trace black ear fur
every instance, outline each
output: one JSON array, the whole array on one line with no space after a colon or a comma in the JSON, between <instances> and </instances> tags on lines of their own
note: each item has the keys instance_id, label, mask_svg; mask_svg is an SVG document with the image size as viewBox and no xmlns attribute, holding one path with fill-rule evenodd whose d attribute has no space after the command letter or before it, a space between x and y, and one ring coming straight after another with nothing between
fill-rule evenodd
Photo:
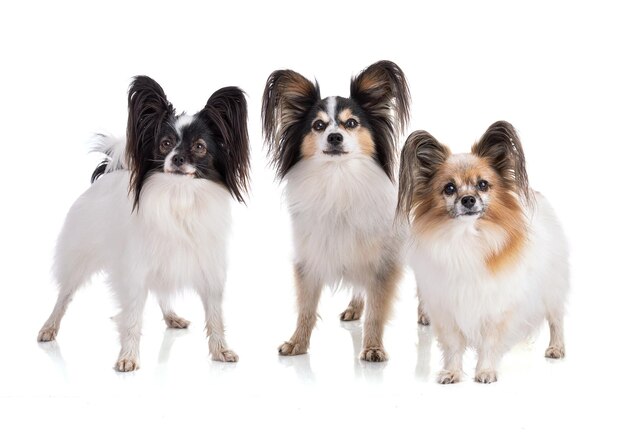
<instances>
[{"instance_id":1,"label":"black ear fur","mask_svg":"<svg viewBox=\"0 0 626 432\"><path fill-rule=\"evenodd\" d=\"M219 156L215 162L216 168L222 176L229 191L240 202L244 202L244 194L248 193L250 164L249 157L249 140L247 126L247 104L244 91L236 87L226 87L216 91L209 99L199 115L205 119L216 139L218 144Z\"/></svg>"},{"instance_id":2,"label":"black ear fur","mask_svg":"<svg viewBox=\"0 0 626 432\"><path fill-rule=\"evenodd\" d=\"M413 208L424 202L429 194L432 178L451 153L447 147L440 143L428 132L421 130L414 132L408 137L401 153L398 200L396 211L396 215L409 218Z\"/></svg>"},{"instance_id":3,"label":"black ear fur","mask_svg":"<svg viewBox=\"0 0 626 432\"><path fill-rule=\"evenodd\" d=\"M317 83L313 83L300 74L291 70L276 70L268 78L263 96L262 109L262 116L263 132L267 148L268 155L277 170L277 176L282 179L287 173L301 158L300 146L303 138L304 123L309 112L314 105L321 100L319 87Z\"/></svg>"},{"instance_id":4,"label":"black ear fur","mask_svg":"<svg viewBox=\"0 0 626 432\"><path fill-rule=\"evenodd\" d=\"M175 114L174 108L168 100L161 86L154 80L146 76L136 76L130 86L128 96L128 116L126 154L128 165L131 173L130 178L129 193L133 195L133 211L138 205L142 187L148 173L150 165L149 160L152 156L152 150L163 122Z\"/></svg>"},{"instance_id":5,"label":"black ear fur","mask_svg":"<svg viewBox=\"0 0 626 432\"><path fill-rule=\"evenodd\" d=\"M499 121L492 124L483 135L478 142L474 144L471 151L476 156L487 159L492 167L500 176L510 190L514 190L524 199L529 203L531 197L525 163L525 158L521 142L515 129L511 124L505 121Z\"/></svg>"},{"instance_id":6,"label":"black ear fur","mask_svg":"<svg viewBox=\"0 0 626 432\"><path fill-rule=\"evenodd\" d=\"M406 126L409 120L410 110L410 91L403 71L394 63L390 61L380 61L373 64L364 70L356 77L352 79L350 87L350 97L356 101L368 114L373 133L377 156L380 164L387 175L392 181L396 157L396 148L395 141Z\"/></svg>"}]
</instances>

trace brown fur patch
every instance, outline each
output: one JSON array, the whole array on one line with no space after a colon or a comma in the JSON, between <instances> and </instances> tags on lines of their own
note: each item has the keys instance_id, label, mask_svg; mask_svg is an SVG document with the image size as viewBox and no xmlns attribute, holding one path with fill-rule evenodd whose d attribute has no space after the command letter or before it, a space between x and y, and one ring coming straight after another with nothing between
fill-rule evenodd
<instances>
[{"instance_id":1,"label":"brown fur patch","mask_svg":"<svg viewBox=\"0 0 626 432\"><path fill-rule=\"evenodd\" d=\"M489 250L485 256L485 265L494 274L504 270L518 259L527 241L527 222L518 198L514 193L506 188L506 184L485 159L470 155L459 160L448 158L435 174L432 179L427 191L420 191L417 195L421 200L414 202L413 213L416 220L412 227L419 234L435 229L451 221L449 213L442 192L445 185L451 181L455 183L459 189L467 185L474 186L479 179L487 180L490 185L489 192L489 200L485 214L477 222L477 229L481 230L502 231L505 237L503 245L496 249Z\"/></svg>"},{"instance_id":2,"label":"brown fur patch","mask_svg":"<svg viewBox=\"0 0 626 432\"><path fill-rule=\"evenodd\" d=\"M375 145L372 137L368 129L359 127L357 127L356 135L358 140L359 146L362 152L367 155L373 156L375 152Z\"/></svg>"},{"instance_id":3,"label":"brown fur patch","mask_svg":"<svg viewBox=\"0 0 626 432\"><path fill-rule=\"evenodd\" d=\"M484 224L486 229L504 229L506 237L504 245L497 250L492 251L485 257L485 262L490 271L495 274L501 271L517 261L526 243L527 237L527 227L525 217L517 200L506 192L506 195L492 199L488 210L483 219L479 221L479 225Z\"/></svg>"},{"instance_id":4,"label":"brown fur patch","mask_svg":"<svg viewBox=\"0 0 626 432\"><path fill-rule=\"evenodd\" d=\"M317 151L317 142L316 144L317 136L313 132L309 132L304 138L301 147L302 158L309 158L314 156Z\"/></svg>"},{"instance_id":5,"label":"brown fur patch","mask_svg":"<svg viewBox=\"0 0 626 432\"><path fill-rule=\"evenodd\" d=\"M346 108L339 113L338 118L341 123L345 123L349 118L355 118L358 122L358 117L354 116L353 115L352 111L350 108Z\"/></svg>"}]
</instances>

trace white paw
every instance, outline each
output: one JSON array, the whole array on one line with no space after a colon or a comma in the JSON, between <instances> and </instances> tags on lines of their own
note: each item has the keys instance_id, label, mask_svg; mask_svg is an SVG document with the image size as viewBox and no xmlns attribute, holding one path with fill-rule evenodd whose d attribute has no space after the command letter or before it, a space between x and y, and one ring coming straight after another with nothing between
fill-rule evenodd
<instances>
[{"instance_id":1,"label":"white paw","mask_svg":"<svg viewBox=\"0 0 626 432\"><path fill-rule=\"evenodd\" d=\"M353 321L358 320L361 318L362 310L358 310L351 307L348 307L345 311L340 314L340 320L343 321Z\"/></svg>"},{"instance_id":2,"label":"white paw","mask_svg":"<svg viewBox=\"0 0 626 432\"><path fill-rule=\"evenodd\" d=\"M365 347L361 353L360 358L362 360L372 362L384 362L388 360L388 356L383 347Z\"/></svg>"},{"instance_id":3,"label":"white paw","mask_svg":"<svg viewBox=\"0 0 626 432\"><path fill-rule=\"evenodd\" d=\"M497 374L495 370L480 370L482 371L477 371L475 377L475 381L479 383L489 384L497 381Z\"/></svg>"},{"instance_id":4,"label":"white paw","mask_svg":"<svg viewBox=\"0 0 626 432\"><path fill-rule=\"evenodd\" d=\"M137 370L139 368L139 364L137 359L133 358L119 358L115 366L115 369L120 372L128 372Z\"/></svg>"},{"instance_id":5,"label":"white paw","mask_svg":"<svg viewBox=\"0 0 626 432\"><path fill-rule=\"evenodd\" d=\"M547 358L558 359L564 358L565 354L565 348L562 346L550 346L546 349L545 354L546 359Z\"/></svg>"},{"instance_id":6,"label":"white paw","mask_svg":"<svg viewBox=\"0 0 626 432\"><path fill-rule=\"evenodd\" d=\"M57 332L58 332L58 328L53 326L44 326L39 332L38 336L37 338L38 342L47 342L55 340Z\"/></svg>"},{"instance_id":7,"label":"white paw","mask_svg":"<svg viewBox=\"0 0 626 432\"><path fill-rule=\"evenodd\" d=\"M437 380L437 382L441 384L453 384L459 382L461 379L461 371L456 371L442 370L441 372L440 370Z\"/></svg>"},{"instance_id":8,"label":"white paw","mask_svg":"<svg viewBox=\"0 0 626 432\"><path fill-rule=\"evenodd\" d=\"M307 348L303 345L296 343L288 342L284 342L279 348L279 354L285 356L289 356L305 354L307 352Z\"/></svg>"},{"instance_id":9,"label":"white paw","mask_svg":"<svg viewBox=\"0 0 626 432\"><path fill-rule=\"evenodd\" d=\"M424 326L429 326L430 324L430 320L427 314L423 312L418 314L418 324Z\"/></svg>"},{"instance_id":10,"label":"white paw","mask_svg":"<svg viewBox=\"0 0 626 432\"><path fill-rule=\"evenodd\" d=\"M213 360L223 362L233 363L234 362L238 362L239 358L237 354L233 351L228 349L226 349L214 354L213 355Z\"/></svg>"},{"instance_id":11,"label":"white paw","mask_svg":"<svg viewBox=\"0 0 626 432\"><path fill-rule=\"evenodd\" d=\"M179 329L184 329L188 327L190 323L191 322L187 320L172 313L165 316L164 319L168 328Z\"/></svg>"}]
</instances>

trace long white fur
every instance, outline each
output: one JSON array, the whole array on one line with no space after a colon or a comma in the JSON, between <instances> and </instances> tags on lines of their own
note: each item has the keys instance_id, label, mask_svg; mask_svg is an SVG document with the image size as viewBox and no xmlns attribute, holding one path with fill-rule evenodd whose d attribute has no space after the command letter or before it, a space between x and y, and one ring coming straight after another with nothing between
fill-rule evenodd
<instances>
[{"instance_id":1,"label":"long white fur","mask_svg":"<svg viewBox=\"0 0 626 432\"><path fill-rule=\"evenodd\" d=\"M230 195L224 187L213 182L173 174L157 173L150 176L144 184L138 208L132 212L132 198L129 194L129 171L119 168L102 176L74 203L69 212L58 240L54 262L53 273L60 290L56 307L38 336L41 341L54 339L64 312L75 291L99 271L106 271L110 285L122 310L116 318L120 333L121 349L117 365L118 370L132 370L138 367L139 345L143 308L149 290L157 297L165 315L171 313L170 300L177 290L190 287L198 291L205 309L210 352L215 360L236 361L236 354L228 350L224 335L221 306L226 274L226 248L231 224ZM124 141L103 137L99 150L115 148L114 152L107 152L114 161L123 161Z\"/></svg>"},{"instance_id":2,"label":"long white fur","mask_svg":"<svg viewBox=\"0 0 626 432\"><path fill-rule=\"evenodd\" d=\"M501 358L511 347L536 331L544 319L561 322L569 287L568 250L566 238L553 210L545 198L537 193L534 209L525 208L529 220L528 239L519 257L514 264L494 274L487 266L485 260L486 250L502 243L502 231L478 231L474 226L475 217L460 217L440 226L436 229L413 235L409 260L416 276L420 294L444 351L444 369L440 378L440 382L453 382L459 379L462 354L466 346L477 348L479 356L476 379L482 382L490 382L496 379L495 373Z\"/></svg>"},{"instance_id":3,"label":"long white fur","mask_svg":"<svg viewBox=\"0 0 626 432\"><path fill-rule=\"evenodd\" d=\"M291 169L286 177L285 197L291 214L294 239L295 262L308 266L307 271L319 278L322 284L337 287L342 280L357 289L368 283L373 268L377 266L383 253L394 258L398 256L399 236L393 225L397 189L380 167L370 156L356 153L339 157L318 157L302 160Z\"/></svg>"}]
</instances>

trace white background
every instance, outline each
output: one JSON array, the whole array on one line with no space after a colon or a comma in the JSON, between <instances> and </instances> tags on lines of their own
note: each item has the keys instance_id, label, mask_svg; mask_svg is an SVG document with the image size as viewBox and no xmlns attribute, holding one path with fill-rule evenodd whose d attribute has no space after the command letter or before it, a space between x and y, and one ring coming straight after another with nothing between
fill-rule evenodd
<instances>
[{"instance_id":1,"label":"white background","mask_svg":"<svg viewBox=\"0 0 626 432\"><path fill-rule=\"evenodd\" d=\"M85 430L204 430L231 428L238 430L381 430L563 430L574 427L597 430L624 430L623 407L624 311L624 123L626 119L625 15L617 2L468 2L327 2L321 0L305 2L144 2L117 6L109 2L5 2L0 13L1 224L0 297L0 430ZM309 355L280 359L275 349L293 330L295 315L290 259L289 221L271 170L267 168L260 131L261 97L266 78L275 69L290 68L319 81L323 96L348 94L349 78L380 58L393 60L406 72L413 98L410 130L425 129L457 151L466 151L493 120L506 119L517 127L525 147L531 184L550 198L562 220L571 244L572 293L566 324L567 359L553 362L542 358L548 336L545 328L529 343L516 348L504 358L499 383L487 386L473 383L474 354L466 353L464 382L446 387L434 383L441 357L430 330L417 329L413 280L409 272L401 285L393 319L386 331L386 346L392 360L383 365L358 362L360 324L340 325L337 316L348 301L348 292L324 293ZM193 323L187 331L166 330L153 299L146 308L139 372L118 375L112 368L118 349L116 330L109 318L117 312L100 278L77 294L62 325L57 343L37 345L36 334L51 310L57 294L49 273L55 239L69 206L87 186L98 157L88 154L85 143L94 131L125 132L126 92L132 75L148 74L158 81L179 111L197 112L216 88L237 84L248 93L252 160L252 191L248 206L236 205L225 313L229 343L241 356L238 365L211 362L203 333L203 312L195 295L186 295L177 303L177 311Z\"/></svg>"}]
</instances>

